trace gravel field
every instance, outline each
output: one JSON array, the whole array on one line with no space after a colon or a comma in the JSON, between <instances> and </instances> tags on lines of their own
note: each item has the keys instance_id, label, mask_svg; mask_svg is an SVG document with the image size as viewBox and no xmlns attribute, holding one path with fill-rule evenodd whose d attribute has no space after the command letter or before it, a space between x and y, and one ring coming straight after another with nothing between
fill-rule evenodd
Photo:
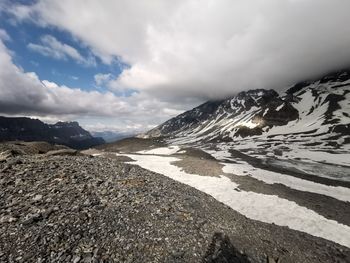
<instances>
[{"instance_id":1,"label":"gravel field","mask_svg":"<svg viewBox=\"0 0 350 263\"><path fill-rule=\"evenodd\" d=\"M346 262L350 257L350 250L334 243L283 227L263 223L248 219L204 193L160 175L133 165L126 164L115 158L80 156L22 155L8 158L0 164L0 262L279 262L331 262Z\"/></svg>"}]
</instances>

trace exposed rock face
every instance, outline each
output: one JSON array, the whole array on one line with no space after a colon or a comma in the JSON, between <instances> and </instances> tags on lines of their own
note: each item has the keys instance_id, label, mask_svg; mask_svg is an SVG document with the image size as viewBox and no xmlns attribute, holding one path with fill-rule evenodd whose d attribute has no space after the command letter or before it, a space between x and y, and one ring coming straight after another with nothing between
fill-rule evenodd
<instances>
[{"instance_id":1,"label":"exposed rock face","mask_svg":"<svg viewBox=\"0 0 350 263\"><path fill-rule=\"evenodd\" d=\"M176 117L169 120L163 124L152 130L147 133L150 137L158 137L163 135L167 136L179 132L188 128L194 127L209 119L218 109L218 107L225 101L211 101L203 104L191 110L179 115Z\"/></svg>"},{"instance_id":2,"label":"exposed rock face","mask_svg":"<svg viewBox=\"0 0 350 263\"><path fill-rule=\"evenodd\" d=\"M350 121L350 70L344 70L327 75L319 80L301 82L289 88L285 93L279 94L275 91L260 89L243 92L234 97L219 101L210 101L165 122L147 133L145 137L186 137L201 141L233 140L234 138L258 135L275 135L280 133L298 134L302 133L316 135L331 133L335 136L348 136L350 131L349 127ZM344 137L345 141L349 141L349 137Z\"/></svg>"},{"instance_id":3,"label":"exposed rock face","mask_svg":"<svg viewBox=\"0 0 350 263\"><path fill-rule=\"evenodd\" d=\"M16 140L27 141L44 141L52 143L60 144L79 149L91 147L104 143L104 139L93 137L89 132L85 130L76 122L59 122L55 124L46 124L36 119L32 119L23 117L19 118L14 118L0 117L0 141L12 141Z\"/></svg>"}]
</instances>

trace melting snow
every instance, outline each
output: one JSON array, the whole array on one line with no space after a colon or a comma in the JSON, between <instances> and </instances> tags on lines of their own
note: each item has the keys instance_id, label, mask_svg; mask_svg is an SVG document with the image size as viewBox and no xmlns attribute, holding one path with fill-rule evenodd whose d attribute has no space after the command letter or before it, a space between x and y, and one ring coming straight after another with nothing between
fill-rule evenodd
<instances>
[{"instance_id":1,"label":"melting snow","mask_svg":"<svg viewBox=\"0 0 350 263\"><path fill-rule=\"evenodd\" d=\"M328 219L307 208L298 205L294 202L271 195L267 195L253 192L237 191L238 185L225 176L218 177L200 176L187 173L171 163L179 160L178 158L170 157L146 155L133 155L131 154L127 156L137 161L132 163L140 166L146 169L162 174L168 177L193 187L208 194L242 214L249 218L269 223L274 223L281 226L287 226L292 229L298 230L312 235L330 240L345 246L350 247L350 227Z\"/></svg>"},{"instance_id":2,"label":"melting snow","mask_svg":"<svg viewBox=\"0 0 350 263\"><path fill-rule=\"evenodd\" d=\"M266 108L263 114L263 116L265 116L269 110L269 108Z\"/></svg>"},{"instance_id":3,"label":"melting snow","mask_svg":"<svg viewBox=\"0 0 350 263\"><path fill-rule=\"evenodd\" d=\"M342 201L350 202L350 188L330 186L317 183L287 175L270 171L255 168L247 163L240 162L233 164L221 163L224 165L223 172L237 175L242 176L250 175L254 178L258 180L262 181L268 184L282 184L293 189L315 193L332 197Z\"/></svg>"},{"instance_id":4,"label":"melting snow","mask_svg":"<svg viewBox=\"0 0 350 263\"><path fill-rule=\"evenodd\" d=\"M295 147L289 152L284 154L284 155L288 155L288 158L301 158L315 162L321 162L335 164L350 166L350 153L338 153L334 154L322 151L314 151L306 149L299 149Z\"/></svg>"},{"instance_id":5,"label":"melting snow","mask_svg":"<svg viewBox=\"0 0 350 263\"><path fill-rule=\"evenodd\" d=\"M278 106L278 107L274 110L279 111L283 108L284 104L283 102L282 104Z\"/></svg>"},{"instance_id":6,"label":"melting snow","mask_svg":"<svg viewBox=\"0 0 350 263\"><path fill-rule=\"evenodd\" d=\"M171 155L177 153L180 149L180 147L178 146L170 146L168 147L163 147L157 148L150 150L145 150L137 152L137 153L142 154L146 154L163 155Z\"/></svg>"}]
</instances>

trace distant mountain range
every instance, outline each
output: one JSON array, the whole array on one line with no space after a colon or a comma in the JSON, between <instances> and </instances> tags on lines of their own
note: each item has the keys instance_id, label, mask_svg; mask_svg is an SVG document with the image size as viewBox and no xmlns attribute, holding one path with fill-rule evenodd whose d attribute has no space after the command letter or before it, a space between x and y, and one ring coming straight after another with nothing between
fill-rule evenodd
<instances>
[{"instance_id":1,"label":"distant mountain range","mask_svg":"<svg viewBox=\"0 0 350 263\"><path fill-rule=\"evenodd\" d=\"M100 137L104 139L107 143L113 142L130 137L132 137L136 135L133 133L129 133L110 131L98 131L100 132L94 131L89 132L95 137Z\"/></svg>"},{"instance_id":2,"label":"distant mountain range","mask_svg":"<svg viewBox=\"0 0 350 263\"><path fill-rule=\"evenodd\" d=\"M214 101L209 101L193 109L183 113L169 120L148 132L145 137L185 138L189 142L203 142L232 141L241 138L261 136L271 137L298 134L303 137L318 137L320 141L325 142L335 147L350 143L350 70L342 70L325 76L317 80L301 82L291 87L281 94L273 90L260 89L241 92L236 96L222 100Z\"/></svg>"},{"instance_id":3,"label":"distant mountain range","mask_svg":"<svg viewBox=\"0 0 350 263\"><path fill-rule=\"evenodd\" d=\"M39 120L23 117L14 118L4 117L0 117L0 141L12 141L16 140L27 141L44 141L56 144L60 144L68 146L72 148L83 149L106 143L103 138L97 137L93 137L90 133L79 126L78 122L58 122L55 124L46 124Z\"/></svg>"}]
</instances>

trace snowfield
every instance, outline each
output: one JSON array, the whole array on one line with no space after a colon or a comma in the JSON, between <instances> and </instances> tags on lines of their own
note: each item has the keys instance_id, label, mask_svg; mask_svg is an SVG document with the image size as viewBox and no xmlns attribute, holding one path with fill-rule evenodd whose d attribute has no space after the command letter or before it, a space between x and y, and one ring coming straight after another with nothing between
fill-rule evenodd
<instances>
[{"instance_id":1,"label":"snowfield","mask_svg":"<svg viewBox=\"0 0 350 263\"><path fill-rule=\"evenodd\" d=\"M252 219L268 223L273 223L277 225L284 226L335 242L345 246L350 247L350 227L324 217L310 209L301 206L292 201L287 200L274 195L269 195L247 191L240 190L239 185L233 182L227 176L213 177L186 173L180 168L171 163L181 160L177 157L153 155L150 153L167 155L178 151L178 147L169 147L168 149L160 148L143 152L144 154L124 154L134 160L131 164L135 164L154 172L159 173L179 182L186 184L212 196L219 201L227 205L236 211ZM270 173L263 170L254 170L248 165L243 163L224 165L224 172L234 173L240 175L246 170L254 177L267 183L281 183L289 187L303 191L308 191L330 196L345 201L349 201L349 189L338 187L333 187L321 185L300 179L296 178L291 178L274 173Z\"/></svg>"},{"instance_id":2,"label":"snowfield","mask_svg":"<svg viewBox=\"0 0 350 263\"><path fill-rule=\"evenodd\" d=\"M309 181L279 173L265 170L255 168L247 163L239 162L234 164L228 163L221 163L224 165L223 172L237 175L242 176L249 175L256 179L264 182L268 184L282 184L295 190L310 192L328 196L332 197L345 202L350 202L350 189L348 188L337 186L330 186L317 183Z\"/></svg>"},{"instance_id":3,"label":"snowfield","mask_svg":"<svg viewBox=\"0 0 350 263\"><path fill-rule=\"evenodd\" d=\"M178 146L171 146L167 147L163 147L150 150L145 150L137 152L137 153L141 154L145 154L162 155L169 155L174 154L180 150L180 147Z\"/></svg>"}]
</instances>

